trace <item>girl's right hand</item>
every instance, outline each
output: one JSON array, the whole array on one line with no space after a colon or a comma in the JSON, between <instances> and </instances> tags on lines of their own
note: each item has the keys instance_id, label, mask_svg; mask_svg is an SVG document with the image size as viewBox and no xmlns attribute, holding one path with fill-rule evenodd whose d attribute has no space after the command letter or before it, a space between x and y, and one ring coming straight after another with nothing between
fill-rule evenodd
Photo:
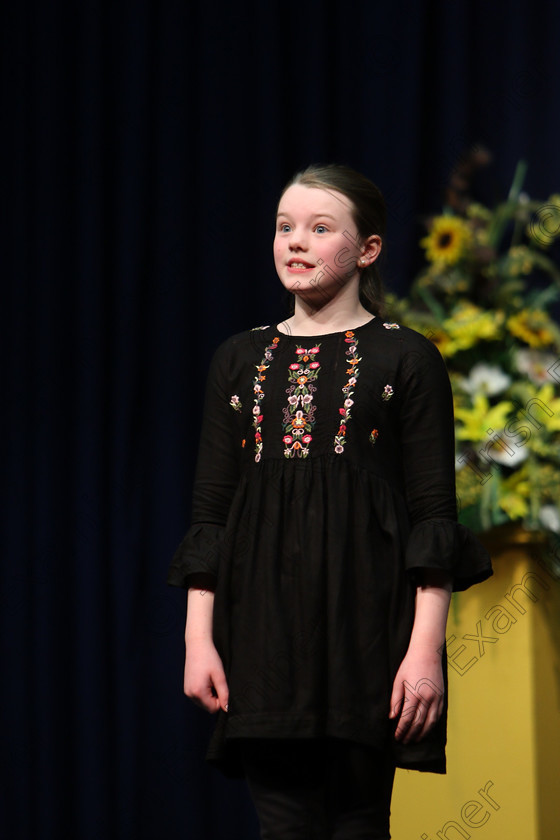
<instances>
[{"instance_id":1,"label":"girl's right hand","mask_svg":"<svg viewBox=\"0 0 560 840\"><path fill-rule=\"evenodd\" d=\"M184 693L197 704L211 713L216 713L220 708L228 712L228 688L223 667L222 661L212 641L208 639L191 640L186 643L186 650L184 676Z\"/></svg>"}]
</instances>

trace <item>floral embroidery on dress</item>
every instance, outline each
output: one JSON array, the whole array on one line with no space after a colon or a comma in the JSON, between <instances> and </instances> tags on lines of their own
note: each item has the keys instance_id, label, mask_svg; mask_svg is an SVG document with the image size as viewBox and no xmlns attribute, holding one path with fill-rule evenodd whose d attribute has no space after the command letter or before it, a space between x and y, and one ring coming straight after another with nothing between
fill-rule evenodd
<instances>
[{"instance_id":1,"label":"floral embroidery on dress","mask_svg":"<svg viewBox=\"0 0 560 840\"><path fill-rule=\"evenodd\" d=\"M334 438L334 449L335 453L340 454L344 452L344 447L346 443L346 437L347 423L351 417L351 409L354 403L351 398L354 392L353 390L359 376L359 363L362 359L357 354L358 340L355 336L354 332L349 330L345 334L345 342L350 345L345 354L347 358L347 363L349 366L346 371L349 376L347 383L343 386L342 391L345 397L343 405L339 410L341 417L339 428L337 433Z\"/></svg>"},{"instance_id":2,"label":"floral embroidery on dress","mask_svg":"<svg viewBox=\"0 0 560 840\"><path fill-rule=\"evenodd\" d=\"M230 399L230 405L234 410L238 412L242 410L242 404L240 400L238 395L233 395Z\"/></svg>"},{"instance_id":3,"label":"floral embroidery on dress","mask_svg":"<svg viewBox=\"0 0 560 840\"><path fill-rule=\"evenodd\" d=\"M255 331L268 329L269 325L264 325L266 326L259 326L251 329L251 331Z\"/></svg>"},{"instance_id":4,"label":"floral embroidery on dress","mask_svg":"<svg viewBox=\"0 0 560 840\"><path fill-rule=\"evenodd\" d=\"M309 453L309 444L312 440L312 432L315 421L316 406L312 405L313 397L317 387L313 383L317 380L320 369L320 363L315 359L320 351L320 344L308 349L298 346L295 352L299 360L289 365L289 378L290 386L286 390L288 397L288 406L283 409L284 422L283 426L284 434L283 441L285 445L284 454L286 458L306 458Z\"/></svg>"},{"instance_id":5,"label":"floral embroidery on dress","mask_svg":"<svg viewBox=\"0 0 560 840\"><path fill-rule=\"evenodd\" d=\"M387 401L392 397L394 393L393 389L391 385L387 384L384 388L384 390L381 395L382 399L385 401Z\"/></svg>"},{"instance_id":6,"label":"floral embroidery on dress","mask_svg":"<svg viewBox=\"0 0 560 840\"><path fill-rule=\"evenodd\" d=\"M399 324L395 323L393 323L383 322L383 327L389 330L400 329L400 328Z\"/></svg>"},{"instance_id":7,"label":"floral embroidery on dress","mask_svg":"<svg viewBox=\"0 0 560 840\"><path fill-rule=\"evenodd\" d=\"M255 430L255 462L261 461L261 455L263 446L262 439L262 430L261 426L263 418L261 404L264 398L265 394L260 383L266 380L265 372L273 358L273 352L276 348L281 338L275 337L271 345L265 348L264 356L260 364L256 366L257 373L254 379L253 390L255 394L254 405L252 410L253 416L253 426Z\"/></svg>"},{"instance_id":8,"label":"floral embroidery on dress","mask_svg":"<svg viewBox=\"0 0 560 840\"><path fill-rule=\"evenodd\" d=\"M378 430L374 428L371 432L369 437L369 441L373 444L375 444L378 438L379 434Z\"/></svg>"}]
</instances>

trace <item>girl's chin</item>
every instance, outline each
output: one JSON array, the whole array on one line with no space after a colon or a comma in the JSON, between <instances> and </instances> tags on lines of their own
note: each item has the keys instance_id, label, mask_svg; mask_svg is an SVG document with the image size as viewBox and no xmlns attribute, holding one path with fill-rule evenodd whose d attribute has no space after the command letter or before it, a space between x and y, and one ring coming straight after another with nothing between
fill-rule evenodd
<instances>
[{"instance_id":1,"label":"girl's chin","mask_svg":"<svg viewBox=\"0 0 560 840\"><path fill-rule=\"evenodd\" d=\"M320 309L333 300L336 296L336 290L327 290L311 285L302 284L283 284L286 290L306 306L311 308L315 311Z\"/></svg>"}]
</instances>

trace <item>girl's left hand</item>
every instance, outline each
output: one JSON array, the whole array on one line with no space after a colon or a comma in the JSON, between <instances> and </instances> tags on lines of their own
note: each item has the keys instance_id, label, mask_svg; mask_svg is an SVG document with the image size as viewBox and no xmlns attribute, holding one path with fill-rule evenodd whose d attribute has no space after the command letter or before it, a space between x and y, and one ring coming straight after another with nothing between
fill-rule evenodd
<instances>
[{"instance_id":1,"label":"girl's left hand","mask_svg":"<svg viewBox=\"0 0 560 840\"><path fill-rule=\"evenodd\" d=\"M391 700L390 719L398 719L395 735L396 740L406 743L420 741L434 725L442 714L444 703L444 687L441 655L432 648L426 649L409 649L402 662L395 678Z\"/></svg>"}]
</instances>

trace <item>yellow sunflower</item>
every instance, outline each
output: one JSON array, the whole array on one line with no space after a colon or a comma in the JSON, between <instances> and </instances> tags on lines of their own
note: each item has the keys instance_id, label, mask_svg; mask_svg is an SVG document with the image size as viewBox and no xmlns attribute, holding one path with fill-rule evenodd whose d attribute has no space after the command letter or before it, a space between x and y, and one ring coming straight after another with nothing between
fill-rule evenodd
<instances>
[{"instance_id":1,"label":"yellow sunflower","mask_svg":"<svg viewBox=\"0 0 560 840\"><path fill-rule=\"evenodd\" d=\"M463 299L454 308L450 317L444 320L442 326L450 339L445 348L445 355L450 356L460 350L468 349L482 340L495 340L501 337L504 314L498 310L486 312L469 301Z\"/></svg>"},{"instance_id":2,"label":"yellow sunflower","mask_svg":"<svg viewBox=\"0 0 560 840\"><path fill-rule=\"evenodd\" d=\"M552 326L551 321L547 313L542 310L528 310L526 309L509 317L506 324L511 334L515 336L530 346L536 348L546 347L554 343L554 334L551 328Z\"/></svg>"},{"instance_id":3,"label":"yellow sunflower","mask_svg":"<svg viewBox=\"0 0 560 840\"><path fill-rule=\"evenodd\" d=\"M420 243L426 251L426 256L429 261L444 266L450 266L456 264L464 255L472 239L471 230L463 220L453 216L445 215L434 218L429 235L422 239Z\"/></svg>"}]
</instances>

